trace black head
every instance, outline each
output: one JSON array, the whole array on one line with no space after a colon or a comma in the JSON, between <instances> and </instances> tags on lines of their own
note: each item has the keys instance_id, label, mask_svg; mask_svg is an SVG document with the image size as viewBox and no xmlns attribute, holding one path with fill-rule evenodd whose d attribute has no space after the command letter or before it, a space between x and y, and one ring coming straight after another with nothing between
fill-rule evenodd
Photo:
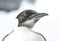
<instances>
[{"instance_id":1,"label":"black head","mask_svg":"<svg viewBox=\"0 0 60 41\"><path fill-rule=\"evenodd\" d=\"M25 22L30 16L37 13L38 12L36 12L32 10L25 10L23 11L16 17L20 22L21 23Z\"/></svg>"},{"instance_id":2,"label":"black head","mask_svg":"<svg viewBox=\"0 0 60 41\"><path fill-rule=\"evenodd\" d=\"M21 26L19 25L28 20L30 20L34 19L35 20L35 24L41 17L48 15L49 14L43 13L37 13L36 11L32 10L25 10L21 12L16 18L18 19L19 23L18 27L19 26Z\"/></svg>"}]
</instances>

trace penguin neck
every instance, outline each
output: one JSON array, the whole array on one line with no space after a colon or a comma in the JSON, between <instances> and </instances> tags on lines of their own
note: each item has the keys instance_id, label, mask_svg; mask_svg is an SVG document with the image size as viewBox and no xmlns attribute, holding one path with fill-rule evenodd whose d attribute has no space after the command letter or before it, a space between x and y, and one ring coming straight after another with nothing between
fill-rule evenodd
<instances>
[{"instance_id":1,"label":"penguin neck","mask_svg":"<svg viewBox=\"0 0 60 41\"><path fill-rule=\"evenodd\" d=\"M27 29L32 30L32 27L23 26L19 26L20 29Z\"/></svg>"},{"instance_id":2,"label":"penguin neck","mask_svg":"<svg viewBox=\"0 0 60 41\"><path fill-rule=\"evenodd\" d=\"M18 25L18 27L25 27L29 29L32 29L35 23L34 19L30 20L28 20L21 24L20 22Z\"/></svg>"}]
</instances>

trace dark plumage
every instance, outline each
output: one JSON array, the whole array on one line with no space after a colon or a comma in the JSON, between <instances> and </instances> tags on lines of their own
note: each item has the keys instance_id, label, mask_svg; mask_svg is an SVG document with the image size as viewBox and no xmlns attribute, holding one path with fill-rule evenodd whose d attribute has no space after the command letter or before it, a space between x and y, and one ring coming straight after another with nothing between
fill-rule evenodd
<instances>
[{"instance_id":1,"label":"dark plumage","mask_svg":"<svg viewBox=\"0 0 60 41\"><path fill-rule=\"evenodd\" d=\"M22 22L26 21L31 15L36 14L37 12L33 11L33 10L25 10L19 14L16 18L22 18ZM23 17L23 18L22 17Z\"/></svg>"},{"instance_id":2,"label":"dark plumage","mask_svg":"<svg viewBox=\"0 0 60 41\"><path fill-rule=\"evenodd\" d=\"M17 18L22 15L23 17L23 14L26 14L27 17L31 16L32 14L36 14L37 12L33 10L25 10L21 12L16 18Z\"/></svg>"}]
</instances>

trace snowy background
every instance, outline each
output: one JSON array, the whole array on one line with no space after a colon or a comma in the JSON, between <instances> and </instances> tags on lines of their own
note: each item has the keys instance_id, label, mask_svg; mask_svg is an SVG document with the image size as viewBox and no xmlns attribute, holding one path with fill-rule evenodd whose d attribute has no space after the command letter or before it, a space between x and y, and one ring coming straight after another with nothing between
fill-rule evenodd
<instances>
[{"instance_id":1,"label":"snowy background","mask_svg":"<svg viewBox=\"0 0 60 41\"><path fill-rule=\"evenodd\" d=\"M0 41L2 41L3 37L17 27L18 23L17 19L16 18L17 15L22 11L26 9L32 9L38 12L44 13L48 13L49 15L42 18L36 23L33 29L35 31L40 33L44 35L47 41L60 41L60 0L37 0L35 4L33 4L33 5L29 3L24 1L22 4L22 6L17 10L9 12L1 11L0 12Z\"/></svg>"}]
</instances>

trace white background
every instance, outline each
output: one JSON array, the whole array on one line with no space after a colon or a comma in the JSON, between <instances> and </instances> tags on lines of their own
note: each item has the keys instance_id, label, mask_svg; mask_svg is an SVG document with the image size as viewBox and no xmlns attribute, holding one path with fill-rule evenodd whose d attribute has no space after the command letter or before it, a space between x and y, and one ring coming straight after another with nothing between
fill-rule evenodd
<instances>
[{"instance_id":1,"label":"white background","mask_svg":"<svg viewBox=\"0 0 60 41\"><path fill-rule=\"evenodd\" d=\"M0 11L0 41L1 41L4 36L10 32L15 28L17 27L18 23L18 22L16 18L17 15L22 11L26 9L32 9L38 12L44 13L48 13L49 15L42 18L36 23L33 29L34 30L37 32L38 32L44 35L47 41L60 41L60 0L37 0L35 4L33 4L33 5L28 3L27 5L27 2L23 2L22 4L23 4L18 10L9 12L8 14L8 12Z\"/></svg>"}]
</instances>

